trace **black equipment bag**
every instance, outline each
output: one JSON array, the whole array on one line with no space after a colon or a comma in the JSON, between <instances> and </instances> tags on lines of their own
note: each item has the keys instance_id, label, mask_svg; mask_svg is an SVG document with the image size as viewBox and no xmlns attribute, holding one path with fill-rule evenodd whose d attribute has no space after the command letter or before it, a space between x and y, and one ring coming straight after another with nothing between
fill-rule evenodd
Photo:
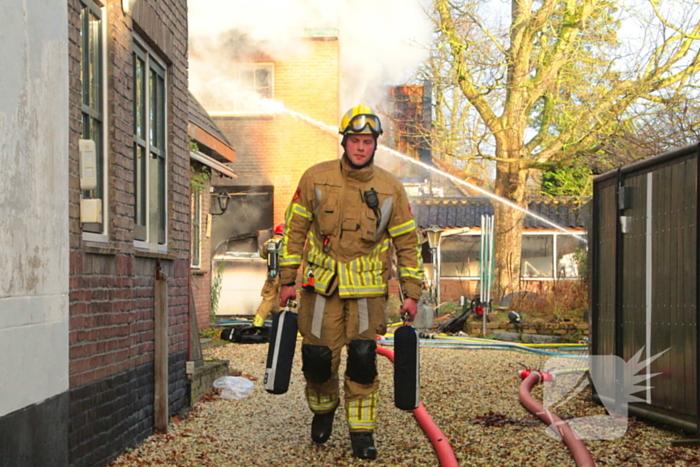
<instances>
[{"instance_id":1,"label":"black equipment bag","mask_svg":"<svg viewBox=\"0 0 700 467\"><path fill-rule=\"evenodd\" d=\"M273 320L264 379L264 387L266 391L272 394L283 394L287 392L289 385L297 338L297 314L285 309L274 316Z\"/></svg>"},{"instance_id":2,"label":"black equipment bag","mask_svg":"<svg viewBox=\"0 0 700 467\"><path fill-rule=\"evenodd\" d=\"M222 330L220 336L222 340L244 344L252 344L265 343L269 342L270 330L268 326L236 325L235 326L227 327Z\"/></svg>"},{"instance_id":3,"label":"black equipment bag","mask_svg":"<svg viewBox=\"0 0 700 467\"><path fill-rule=\"evenodd\" d=\"M474 297L465 308L461 314L454 318L449 319L439 326L437 332L440 333L457 333L464 330L467 319L474 314L477 307L480 303L479 295L475 295Z\"/></svg>"},{"instance_id":4,"label":"black equipment bag","mask_svg":"<svg viewBox=\"0 0 700 467\"><path fill-rule=\"evenodd\" d=\"M409 325L402 325L394 332L394 386L395 406L402 410L413 410L419 407L420 400L420 383L419 338L417 330L413 327Z\"/></svg>"}]
</instances>

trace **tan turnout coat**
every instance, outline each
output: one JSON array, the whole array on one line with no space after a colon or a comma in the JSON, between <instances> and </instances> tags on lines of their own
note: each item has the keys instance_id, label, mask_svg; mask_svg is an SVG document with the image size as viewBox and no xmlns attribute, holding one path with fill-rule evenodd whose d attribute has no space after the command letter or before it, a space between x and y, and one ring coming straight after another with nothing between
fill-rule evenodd
<instances>
[{"instance_id":1,"label":"tan turnout coat","mask_svg":"<svg viewBox=\"0 0 700 467\"><path fill-rule=\"evenodd\" d=\"M280 257L280 284L294 283L299 266L306 260L304 278L313 273L315 292L328 296L337 289L341 298L360 298L386 295L390 273L390 242L393 242L397 257L399 279L405 296L419 300L421 293L423 270L420 240L404 187L392 174L372 164L360 169L350 169L344 159L315 164L303 174L293 199L286 212L285 231ZM377 193L379 201L378 210L374 211L364 202L364 192L373 188Z\"/></svg>"}]
</instances>

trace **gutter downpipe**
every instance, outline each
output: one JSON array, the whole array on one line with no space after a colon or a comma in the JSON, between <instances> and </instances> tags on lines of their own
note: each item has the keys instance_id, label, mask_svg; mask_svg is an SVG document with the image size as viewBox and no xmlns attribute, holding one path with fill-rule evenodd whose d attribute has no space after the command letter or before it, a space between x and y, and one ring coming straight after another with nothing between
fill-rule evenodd
<instances>
[{"instance_id":1,"label":"gutter downpipe","mask_svg":"<svg viewBox=\"0 0 700 467\"><path fill-rule=\"evenodd\" d=\"M541 381L543 375L538 371L532 371L523 381L519 388L519 397L522 405L560 435L572 454L577 467L594 467L595 464L590 453L582 440L578 437L567 423L563 421L560 417L546 409L530 395L530 391L533 386Z\"/></svg>"}]
</instances>

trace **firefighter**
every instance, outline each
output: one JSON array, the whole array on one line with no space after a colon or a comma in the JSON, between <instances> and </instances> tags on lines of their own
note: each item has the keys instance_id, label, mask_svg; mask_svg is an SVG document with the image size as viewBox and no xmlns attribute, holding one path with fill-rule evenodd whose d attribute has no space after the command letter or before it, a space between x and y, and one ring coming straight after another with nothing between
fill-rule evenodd
<instances>
[{"instance_id":1,"label":"firefighter","mask_svg":"<svg viewBox=\"0 0 700 467\"><path fill-rule=\"evenodd\" d=\"M418 233L404 188L393 175L373 164L378 137L382 134L381 121L367 105L359 105L350 109L342 118L340 129L344 153L341 159L318 163L305 171L286 213L286 230L282 245L280 268L280 305L296 298L295 280L303 258L305 283L302 287L298 315L299 330L302 336L302 369L306 382L306 398L313 415L311 437L316 444L324 444L331 435L334 415L339 403L339 365L343 348L347 350L347 363L343 381L345 414L349 427L353 456L373 460L377 454L373 437L379 393L379 383L376 364L376 337L386 332L385 308L391 264L390 243L394 244L397 256L400 283L405 297L400 309L413 321L421 293L423 270Z\"/></svg>"},{"instance_id":2,"label":"firefighter","mask_svg":"<svg viewBox=\"0 0 700 467\"><path fill-rule=\"evenodd\" d=\"M261 246L259 251L261 258L266 259L268 264L267 272L267 276L261 292L262 299L252 323L253 326L263 326L269 314L273 309L277 310L277 306L279 293L279 252L284 231L285 224L281 223L275 228L273 237L271 238Z\"/></svg>"}]
</instances>

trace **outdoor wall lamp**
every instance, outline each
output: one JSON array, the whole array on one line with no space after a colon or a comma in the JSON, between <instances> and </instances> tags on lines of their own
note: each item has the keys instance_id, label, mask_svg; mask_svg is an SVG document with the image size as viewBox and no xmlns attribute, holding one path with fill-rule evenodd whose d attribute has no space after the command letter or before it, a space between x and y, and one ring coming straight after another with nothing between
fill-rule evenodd
<instances>
[{"instance_id":1,"label":"outdoor wall lamp","mask_svg":"<svg viewBox=\"0 0 700 467\"><path fill-rule=\"evenodd\" d=\"M220 212L216 213L210 213L212 216L221 215L225 213L228 207L231 197L229 193L220 193L215 195Z\"/></svg>"}]
</instances>

